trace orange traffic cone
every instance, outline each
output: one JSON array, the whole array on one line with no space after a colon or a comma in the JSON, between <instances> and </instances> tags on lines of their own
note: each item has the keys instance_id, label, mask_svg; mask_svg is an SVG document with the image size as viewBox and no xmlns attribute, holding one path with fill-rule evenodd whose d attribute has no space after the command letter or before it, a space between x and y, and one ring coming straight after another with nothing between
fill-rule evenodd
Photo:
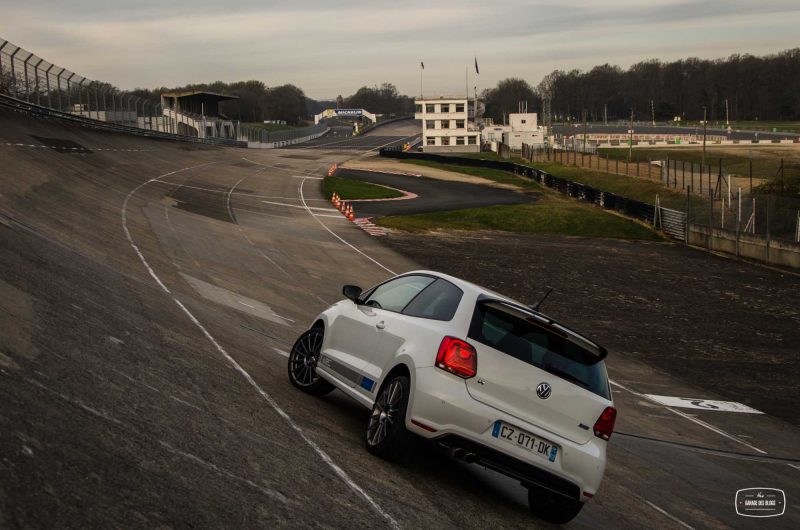
<instances>
[{"instance_id":1,"label":"orange traffic cone","mask_svg":"<svg viewBox=\"0 0 800 530\"><path fill-rule=\"evenodd\" d=\"M332 196L332 203L337 207L339 206L340 200L338 195L335 191Z\"/></svg>"},{"instance_id":2,"label":"orange traffic cone","mask_svg":"<svg viewBox=\"0 0 800 530\"><path fill-rule=\"evenodd\" d=\"M347 215L347 219L351 221L353 221L355 218L354 211L352 207L352 205L348 205Z\"/></svg>"},{"instance_id":3,"label":"orange traffic cone","mask_svg":"<svg viewBox=\"0 0 800 530\"><path fill-rule=\"evenodd\" d=\"M340 212L345 215L347 203L345 201L341 201L339 207Z\"/></svg>"}]
</instances>

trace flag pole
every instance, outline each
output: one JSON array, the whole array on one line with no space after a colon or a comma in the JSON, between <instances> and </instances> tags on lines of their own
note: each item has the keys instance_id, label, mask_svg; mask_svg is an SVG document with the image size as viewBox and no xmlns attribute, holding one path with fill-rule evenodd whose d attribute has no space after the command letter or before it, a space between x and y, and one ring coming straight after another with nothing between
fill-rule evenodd
<instances>
[{"instance_id":1,"label":"flag pole","mask_svg":"<svg viewBox=\"0 0 800 530\"><path fill-rule=\"evenodd\" d=\"M420 99L424 99L423 92L423 78L424 62L420 61Z\"/></svg>"},{"instance_id":2,"label":"flag pole","mask_svg":"<svg viewBox=\"0 0 800 530\"><path fill-rule=\"evenodd\" d=\"M476 80L474 88L474 107L473 120L477 121L478 104L477 93L477 80L479 76L479 70L477 61L477 57L475 55L474 62L476 73ZM467 96L468 98L468 93Z\"/></svg>"}]
</instances>

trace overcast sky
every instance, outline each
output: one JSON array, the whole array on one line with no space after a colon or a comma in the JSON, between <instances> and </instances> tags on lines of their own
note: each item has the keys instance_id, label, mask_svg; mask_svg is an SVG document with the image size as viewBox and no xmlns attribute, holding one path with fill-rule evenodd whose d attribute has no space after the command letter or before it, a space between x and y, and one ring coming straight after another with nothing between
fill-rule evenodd
<instances>
[{"instance_id":1,"label":"overcast sky","mask_svg":"<svg viewBox=\"0 0 800 530\"><path fill-rule=\"evenodd\" d=\"M643 59L720 58L735 53L768 54L800 46L800 0L470 0L425 2L414 0L235 0L97 0L3 1L0 37L91 79L107 81L122 88L172 86L200 82L258 79L270 86L294 82L309 96L320 99L352 94L359 86L393 82L403 94L416 95L420 89L420 61L425 61L424 93L464 93L465 67L469 66L470 88L476 83L472 57L477 56L480 72L477 83L479 91L506 77L522 77L534 85L554 69L586 69L606 62L626 67Z\"/></svg>"}]
</instances>

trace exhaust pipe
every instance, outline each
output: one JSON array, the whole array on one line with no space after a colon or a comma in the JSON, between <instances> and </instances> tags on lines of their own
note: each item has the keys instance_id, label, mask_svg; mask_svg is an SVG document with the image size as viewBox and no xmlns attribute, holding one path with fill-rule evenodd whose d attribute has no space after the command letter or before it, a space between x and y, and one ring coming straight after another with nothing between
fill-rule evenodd
<instances>
[{"instance_id":1,"label":"exhaust pipe","mask_svg":"<svg viewBox=\"0 0 800 530\"><path fill-rule=\"evenodd\" d=\"M451 456L457 459L459 459L471 464L477 462L478 458L474 453L469 452L464 449L459 447L455 447L450 450Z\"/></svg>"}]
</instances>

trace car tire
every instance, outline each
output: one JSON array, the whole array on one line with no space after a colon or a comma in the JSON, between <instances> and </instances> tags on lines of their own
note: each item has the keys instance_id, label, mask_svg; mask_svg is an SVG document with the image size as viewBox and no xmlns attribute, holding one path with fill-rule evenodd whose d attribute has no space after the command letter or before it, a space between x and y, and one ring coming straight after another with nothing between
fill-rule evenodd
<instances>
[{"instance_id":1,"label":"car tire","mask_svg":"<svg viewBox=\"0 0 800 530\"><path fill-rule=\"evenodd\" d=\"M532 514L546 521L556 524L564 524L575 518L580 512L584 504L577 500L573 500L540 487L530 486L528 492L528 497L529 507Z\"/></svg>"},{"instance_id":2,"label":"car tire","mask_svg":"<svg viewBox=\"0 0 800 530\"><path fill-rule=\"evenodd\" d=\"M321 328L313 328L300 335L293 346L288 361L288 371L290 382L299 389L311 395L320 396L331 392L335 387L316 373L316 367L319 359L324 333Z\"/></svg>"},{"instance_id":3,"label":"car tire","mask_svg":"<svg viewBox=\"0 0 800 530\"><path fill-rule=\"evenodd\" d=\"M398 375L385 382L378 394L372 408L365 433L365 447L372 454L389 461L397 461L404 455L412 434L405 428L405 420L410 392L410 383L409 378L403 375Z\"/></svg>"}]
</instances>

